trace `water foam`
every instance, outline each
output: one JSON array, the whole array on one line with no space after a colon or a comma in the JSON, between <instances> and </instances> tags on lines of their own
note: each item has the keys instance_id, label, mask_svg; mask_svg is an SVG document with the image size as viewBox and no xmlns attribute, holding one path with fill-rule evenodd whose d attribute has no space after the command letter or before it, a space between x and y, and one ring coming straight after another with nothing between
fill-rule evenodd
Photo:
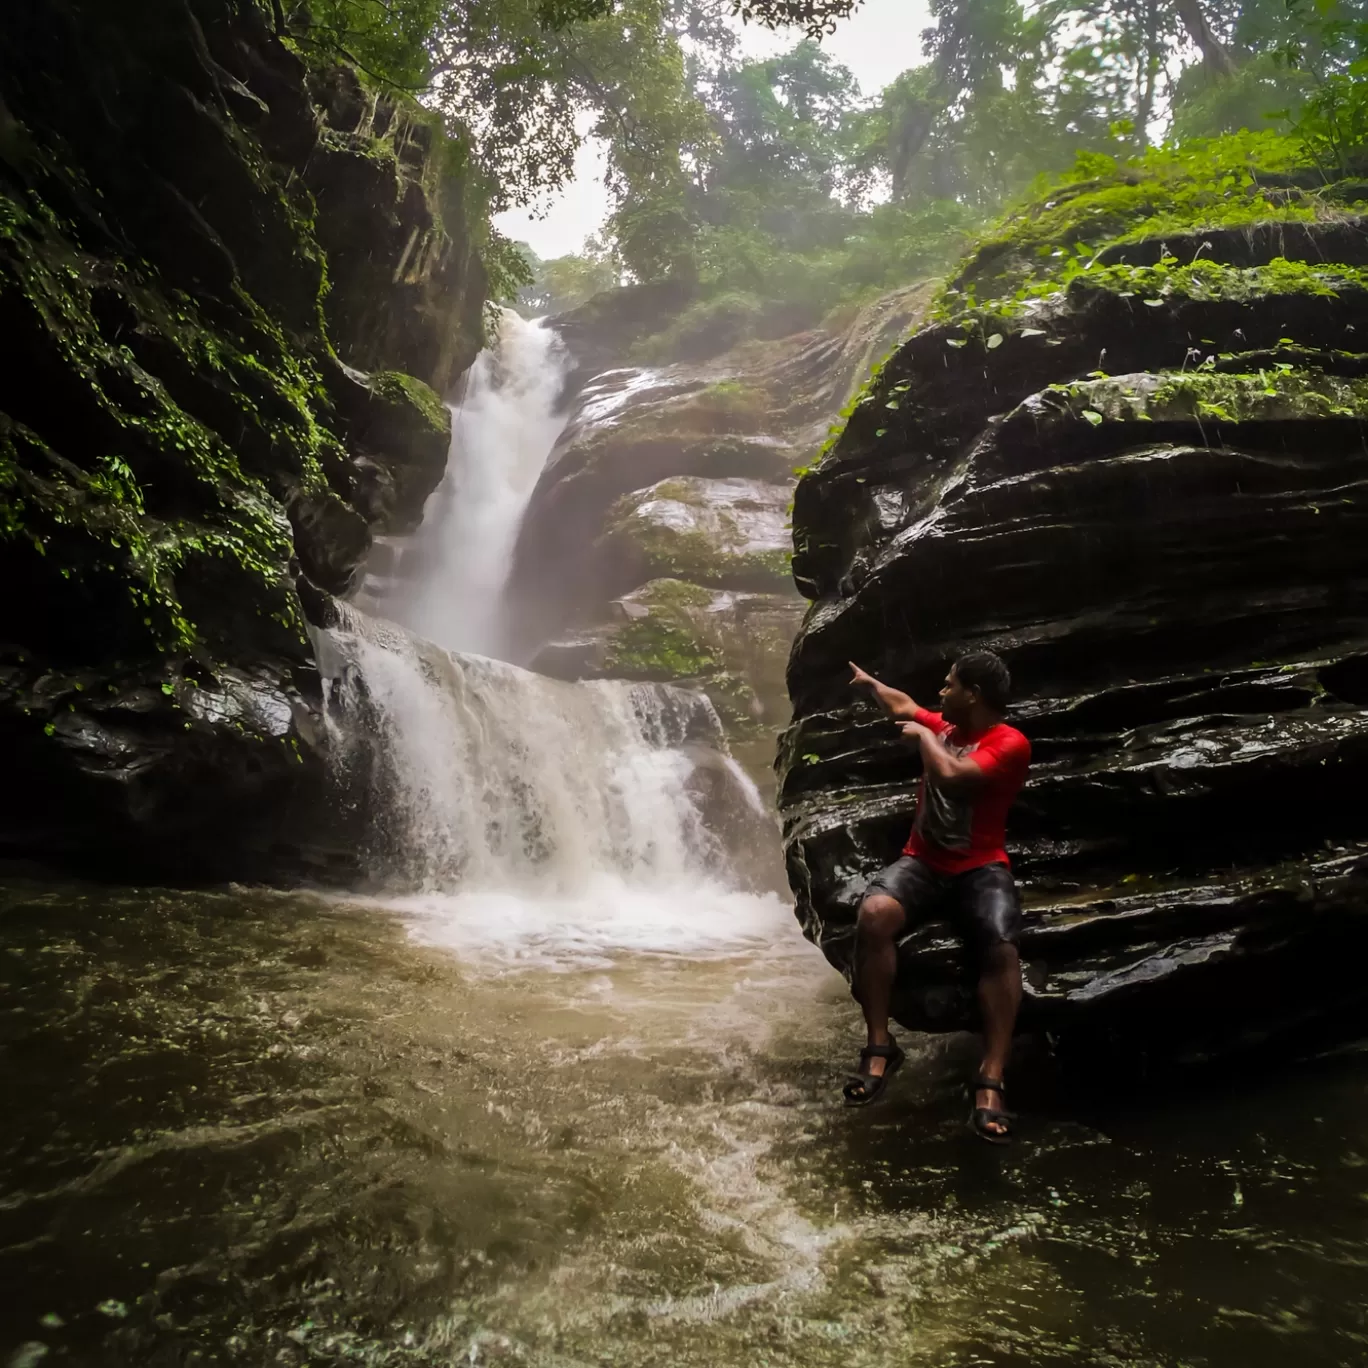
<instances>
[{"instance_id":1,"label":"water foam","mask_svg":"<svg viewBox=\"0 0 1368 1368\"><path fill-rule=\"evenodd\" d=\"M558 897L492 889L447 895L419 895L386 899L386 904L405 916L417 941L452 951L472 966L490 971L527 970L568 971L612 968L626 956L675 957L705 961L768 953L780 946L790 949L803 946L790 910L776 894L752 894L729 889L718 879L649 886L611 874L599 874L577 895Z\"/></svg>"}]
</instances>

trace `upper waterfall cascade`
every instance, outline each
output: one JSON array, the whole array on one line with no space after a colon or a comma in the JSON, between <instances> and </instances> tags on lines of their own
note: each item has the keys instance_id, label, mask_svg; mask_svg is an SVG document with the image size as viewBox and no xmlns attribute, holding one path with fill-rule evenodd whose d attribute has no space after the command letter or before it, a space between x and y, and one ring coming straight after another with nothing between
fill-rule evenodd
<instances>
[{"instance_id":1,"label":"upper waterfall cascade","mask_svg":"<svg viewBox=\"0 0 1368 1368\"><path fill-rule=\"evenodd\" d=\"M429 501L422 524L408 553L418 564L417 576L404 581L385 608L386 615L446 648L502 658L508 649L503 595L521 519L542 469L569 415L559 405L570 360L554 329L504 310L496 344L481 353L470 374L463 399L452 406L451 452L445 477Z\"/></svg>"}]
</instances>

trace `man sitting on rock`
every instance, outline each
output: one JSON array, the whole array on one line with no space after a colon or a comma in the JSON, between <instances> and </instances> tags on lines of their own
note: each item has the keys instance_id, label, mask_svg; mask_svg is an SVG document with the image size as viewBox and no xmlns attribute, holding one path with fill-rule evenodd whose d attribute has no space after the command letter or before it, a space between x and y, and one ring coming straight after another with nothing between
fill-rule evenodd
<instances>
[{"instance_id":1,"label":"man sitting on rock","mask_svg":"<svg viewBox=\"0 0 1368 1368\"><path fill-rule=\"evenodd\" d=\"M975 652L958 659L940 690L941 713L924 710L911 697L876 680L852 662L852 685L867 690L899 725L903 738L920 750L923 770L914 825L902 856L868 884L858 911L852 991L863 1008L869 1038L858 1069L844 1089L848 1105L865 1105L877 1099L905 1057L888 1030L890 998L897 967L897 940L911 925L947 915L978 955L979 992L985 1047L974 1093L971 1123L979 1135L993 1143L1009 1142L1011 1114L1005 1110L1003 1076L1021 995L1018 943L1020 911L1005 845L1006 815L1026 776L1030 758L1029 740L1004 721L1011 679L1002 659L989 652Z\"/></svg>"}]
</instances>

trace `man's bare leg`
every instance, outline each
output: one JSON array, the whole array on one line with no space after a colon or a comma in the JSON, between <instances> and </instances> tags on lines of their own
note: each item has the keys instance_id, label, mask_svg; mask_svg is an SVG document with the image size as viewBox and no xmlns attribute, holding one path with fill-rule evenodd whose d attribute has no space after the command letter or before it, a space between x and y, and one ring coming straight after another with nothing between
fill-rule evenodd
<instances>
[{"instance_id":1,"label":"man's bare leg","mask_svg":"<svg viewBox=\"0 0 1368 1368\"><path fill-rule=\"evenodd\" d=\"M867 1028L867 1044L886 1045L890 1039L888 1026L891 995L897 967L896 939L906 925L906 914L901 904L891 896L873 893L864 898L858 911L853 981L854 995L861 1005ZM875 1057L868 1060L865 1067L872 1076L880 1076L886 1068L887 1060Z\"/></svg>"},{"instance_id":2,"label":"man's bare leg","mask_svg":"<svg viewBox=\"0 0 1368 1368\"><path fill-rule=\"evenodd\" d=\"M984 952L978 995L983 1025L984 1051L980 1068L980 1077L1002 1081L1009 1057L1013 1032L1022 994L1019 954L1015 945L999 941ZM1002 1096L992 1090L978 1090L973 1106L998 1109L1003 1105ZM1000 1135L1008 1129L1002 1122L987 1122L989 1128Z\"/></svg>"}]
</instances>

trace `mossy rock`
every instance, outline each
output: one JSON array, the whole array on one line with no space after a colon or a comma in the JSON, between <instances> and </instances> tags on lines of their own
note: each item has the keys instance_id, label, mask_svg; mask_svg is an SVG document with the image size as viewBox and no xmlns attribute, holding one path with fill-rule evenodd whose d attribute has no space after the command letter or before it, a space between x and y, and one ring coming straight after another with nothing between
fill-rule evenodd
<instances>
[{"instance_id":1,"label":"mossy rock","mask_svg":"<svg viewBox=\"0 0 1368 1368\"><path fill-rule=\"evenodd\" d=\"M606 538L637 579L644 576L686 579L701 584L758 589L787 586L789 574L788 488L751 480L679 478L665 481L622 498L612 508Z\"/></svg>"},{"instance_id":2,"label":"mossy rock","mask_svg":"<svg viewBox=\"0 0 1368 1368\"><path fill-rule=\"evenodd\" d=\"M376 524L412 520L445 467L450 421L435 392L402 370L439 380L446 359L477 346L484 279L473 262L479 205L437 174L446 155L427 114L389 96L369 101L366 127L342 130L349 151L365 150L385 231L330 260L327 223L306 181L322 123L303 59L272 34L264 6L149 0L145 5L83 7L76 43L66 7L34 4L0 49L5 155L0 160L0 318L9 347L0 383L0 573L25 587L8 619L0 660L0 733L32 810L0 822L0 848L141 870L246 878L266 873L308 790L323 812L326 735L304 608L350 586ZM389 320L361 345L342 309L385 276L372 316ZM366 282L349 274L364 259Z\"/></svg>"}]
</instances>

